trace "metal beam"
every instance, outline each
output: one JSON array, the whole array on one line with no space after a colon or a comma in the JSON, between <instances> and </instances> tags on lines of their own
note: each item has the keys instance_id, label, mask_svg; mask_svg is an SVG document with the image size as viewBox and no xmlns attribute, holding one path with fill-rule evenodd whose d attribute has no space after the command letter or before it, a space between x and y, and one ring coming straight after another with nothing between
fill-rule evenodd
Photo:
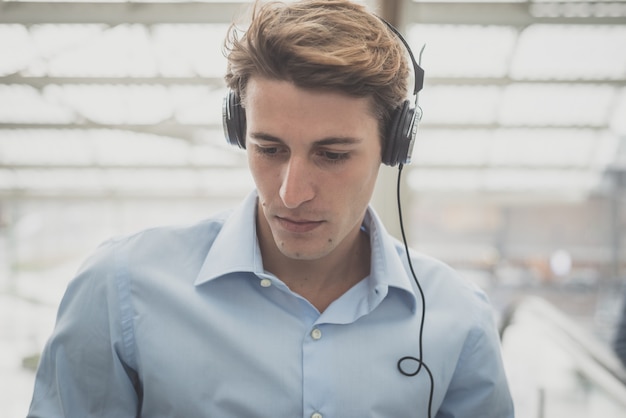
<instances>
[{"instance_id":1,"label":"metal beam","mask_svg":"<svg viewBox=\"0 0 626 418\"><path fill-rule=\"evenodd\" d=\"M166 77L162 76L150 77L77 77L73 76L69 77L57 76L25 76L17 74L0 76L0 84L19 84L28 85L37 88L41 88L47 85L157 85L162 86L185 85L208 87L212 89L225 88L225 84L223 78L219 77Z\"/></svg>"},{"instance_id":2,"label":"metal beam","mask_svg":"<svg viewBox=\"0 0 626 418\"><path fill-rule=\"evenodd\" d=\"M241 170L246 168L245 159L242 159L238 164L229 164L225 162L213 163L200 163L174 164L157 164L153 163L147 164L133 164L111 163L103 164L98 162L88 163L58 163L54 162L42 164L24 163L0 163L0 173L4 170L15 171L19 170L24 171L30 170L35 171L62 170L75 170L79 171L90 170L138 170L189 171L193 172L200 171L207 172L214 171L221 172L225 170Z\"/></svg>"},{"instance_id":3,"label":"metal beam","mask_svg":"<svg viewBox=\"0 0 626 418\"><path fill-rule=\"evenodd\" d=\"M14 129L25 130L113 130L164 136L181 139L190 142L198 142L198 132L211 129L221 131L223 128L221 123L198 125L185 125L172 122L164 122L153 124L140 125L134 124L100 124L92 122L56 123L16 123L0 122L0 130L10 130Z\"/></svg>"},{"instance_id":4,"label":"metal beam","mask_svg":"<svg viewBox=\"0 0 626 418\"><path fill-rule=\"evenodd\" d=\"M607 24L614 25L626 24L626 4L622 2L549 2L543 3L521 2L504 3L496 2L485 2L459 3L453 2L427 3L408 1L405 19L405 23L432 24L463 24L496 25L523 27L533 24L574 24L597 25Z\"/></svg>"},{"instance_id":5,"label":"metal beam","mask_svg":"<svg viewBox=\"0 0 626 418\"><path fill-rule=\"evenodd\" d=\"M69 77L47 76L37 77L14 74L6 76L0 76L0 84L18 84L27 85L37 88L42 88L48 85L149 85L170 86L179 85L206 86L212 89L226 88L221 77L109 77ZM517 83L532 84L555 84L600 85L620 88L626 86L626 78L616 79L516 79L509 77L427 77L424 82L429 86L464 86L487 85L504 86Z\"/></svg>"},{"instance_id":6,"label":"metal beam","mask_svg":"<svg viewBox=\"0 0 626 418\"><path fill-rule=\"evenodd\" d=\"M114 25L127 23L152 24L171 23L178 24L204 24L229 23L249 6L249 2L182 3L152 3L148 2L92 3L62 2L17 2L1 1L0 6L0 23L41 24L45 23L64 24L81 23L100 23Z\"/></svg>"},{"instance_id":7,"label":"metal beam","mask_svg":"<svg viewBox=\"0 0 626 418\"><path fill-rule=\"evenodd\" d=\"M186 164L112 164L88 163L50 163L42 164L22 163L0 164L0 172L5 171L53 171L57 170L78 172L88 170L106 171L129 170L138 171L161 170L166 172L170 171L213 172L221 173L226 170L238 171L247 170L245 160L242 160L238 163L229 165L225 163L207 164L190 163ZM421 171L426 172L434 170L493 171L521 170L533 172L540 171L587 172L591 168L587 165L560 165L538 164L537 165L508 163L504 164L452 164L430 163L422 161L414 166L406 166L412 171Z\"/></svg>"},{"instance_id":8,"label":"metal beam","mask_svg":"<svg viewBox=\"0 0 626 418\"><path fill-rule=\"evenodd\" d=\"M23 130L87 130L91 129L129 131L133 132L167 136L192 141L197 141L197 131L212 130L222 131L222 123L192 124L180 124L172 122L165 122L145 125L127 124L104 125L90 122L82 123L20 123L0 122L0 130L18 129ZM496 123L460 123L456 124L452 122L444 123L437 123L424 121L419 124L419 130L497 130L520 129L539 130L560 129L571 129L593 131L604 131L609 129L605 126L559 125L555 124L531 125L517 124L503 125Z\"/></svg>"},{"instance_id":9,"label":"metal beam","mask_svg":"<svg viewBox=\"0 0 626 418\"><path fill-rule=\"evenodd\" d=\"M191 201L205 202L209 200L214 201L218 199L223 201L232 199L233 203L239 202L250 190L246 187L226 189L215 190L203 189L179 191L170 189L164 190L124 190L102 189L98 190L88 189L67 190L60 189L54 190L32 189L0 189L0 201L5 202L42 201L48 200L57 201L86 201L90 202L97 201L164 201L172 202Z\"/></svg>"},{"instance_id":10,"label":"metal beam","mask_svg":"<svg viewBox=\"0 0 626 418\"><path fill-rule=\"evenodd\" d=\"M173 23L201 24L230 23L234 17L240 15L251 2L179 3L123 2L119 3L22 2L1 1L0 6L0 23L40 24L45 23L67 24L76 23L101 23L113 25L128 23L150 24ZM413 22L429 24L469 24L526 26L534 23L561 24L609 24L613 25L626 24L626 4L620 1L606 2L555 2L543 3L513 2L509 3L489 2L458 3L454 2L416 2L404 0L403 5L403 22Z\"/></svg>"}]
</instances>

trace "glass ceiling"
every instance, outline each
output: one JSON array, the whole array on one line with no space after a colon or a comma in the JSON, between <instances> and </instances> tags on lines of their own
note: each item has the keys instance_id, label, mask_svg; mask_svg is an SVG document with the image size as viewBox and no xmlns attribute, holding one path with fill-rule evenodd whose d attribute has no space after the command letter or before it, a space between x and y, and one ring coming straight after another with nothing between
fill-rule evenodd
<instances>
[{"instance_id":1,"label":"glass ceiling","mask_svg":"<svg viewBox=\"0 0 626 418\"><path fill-rule=\"evenodd\" d=\"M129 3L61 3L0 2L0 197L114 194L125 196L226 195L251 187L243 153L226 145L221 130L222 75L226 65L220 49L228 22L241 8L236 2L158 2L128 8ZM503 192L525 194L586 194L597 192L605 170L626 169L626 158L618 153L626 148L626 2L603 3L601 8L574 2L520 4L515 2L481 2L488 10L474 4L404 1L401 25L415 51L426 45L422 61L427 80L419 101L424 113L408 182L413 189L430 193L457 191L480 193ZM223 181L225 174L234 181L226 188Z\"/></svg>"}]
</instances>

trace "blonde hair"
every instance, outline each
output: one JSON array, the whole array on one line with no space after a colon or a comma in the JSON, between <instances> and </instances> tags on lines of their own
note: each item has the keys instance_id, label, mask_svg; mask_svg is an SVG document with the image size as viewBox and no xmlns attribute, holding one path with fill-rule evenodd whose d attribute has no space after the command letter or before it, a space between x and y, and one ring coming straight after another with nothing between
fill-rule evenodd
<instances>
[{"instance_id":1,"label":"blonde hair","mask_svg":"<svg viewBox=\"0 0 626 418\"><path fill-rule=\"evenodd\" d=\"M407 97L408 67L405 48L384 22L361 5L345 0L301 0L294 2L284 3L276 1L255 3L247 30L241 30L235 24L231 25L224 45L228 63L225 79L227 86L238 94L245 106L246 85L251 76L259 76L272 79L289 81L302 88L338 91L356 97L371 97L373 115L379 119L382 138L393 112Z\"/></svg>"}]
</instances>

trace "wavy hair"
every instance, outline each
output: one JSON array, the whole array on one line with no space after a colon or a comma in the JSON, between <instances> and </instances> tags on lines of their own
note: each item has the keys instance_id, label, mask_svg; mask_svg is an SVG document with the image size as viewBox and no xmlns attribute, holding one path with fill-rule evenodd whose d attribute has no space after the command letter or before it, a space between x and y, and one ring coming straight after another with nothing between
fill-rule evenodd
<instances>
[{"instance_id":1,"label":"wavy hair","mask_svg":"<svg viewBox=\"0 0 626 418\"><path fill-rule=\"evenodd\" d=\"M230 26L224 45L224 52L228 61L225 79L227 86L239 94L245 107L246 86L249 79L254 76L292 82L299 87L309 89L337 91L356 97L371 97L373 115L379 120L380 132L383 138L392 113L406 98L409 71L405 48L382 20L361 5L347 0L302 0L286 3L276 1L258 2L253 6L249 26L244 31L234 23Z\"/></svg>"}]
</instances>

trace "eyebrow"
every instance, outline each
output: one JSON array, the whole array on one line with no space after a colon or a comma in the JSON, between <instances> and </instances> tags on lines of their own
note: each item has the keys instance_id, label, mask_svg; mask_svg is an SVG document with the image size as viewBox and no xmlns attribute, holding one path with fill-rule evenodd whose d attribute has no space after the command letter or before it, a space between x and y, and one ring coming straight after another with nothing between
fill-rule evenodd
<instances>
[{"instance_id":1,"label":"eyebrow","mask_svg":"<svg viewBox=\"0 0 626 418\"><path fill-rule=\"evenodd\" d=\"M314 141L313 145L316 146L343 145L351 145L361 143L362 141L361 139L353 137L345 137L342 136L338 137L329 137ZM284 144L283 140L273 135L267 133L261 132L252 132L249 137L262 141L271 142L280 144Z\"/></svg>"}]
</instances>

